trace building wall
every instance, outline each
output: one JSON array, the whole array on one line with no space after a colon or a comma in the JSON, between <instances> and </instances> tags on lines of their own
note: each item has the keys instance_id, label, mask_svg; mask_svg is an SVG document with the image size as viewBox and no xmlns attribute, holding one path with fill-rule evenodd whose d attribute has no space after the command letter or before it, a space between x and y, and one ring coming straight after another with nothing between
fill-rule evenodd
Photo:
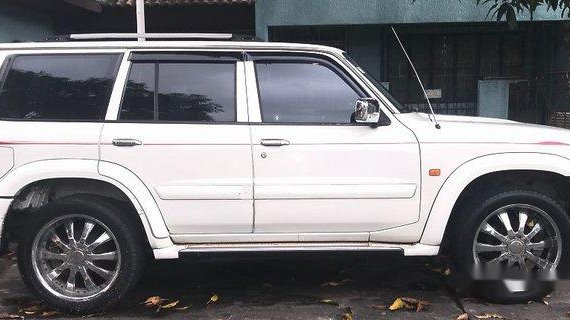
<instances>
[{"instance_id":1,"label":"building wall","mask_svg":"<svg viewBox=\"0 0 570 320\"><path fill-rule=\"evenodd\" d=\"M281 40L274 35L290 32L283 40L296 39L295 32L299 35L304 34L303 28L312 30L312 34L319 34L318 29L344 28L346 45L340 46L347 51L374 76L382 81L388 81L391 65L389 49L395 45L388 41L390 25L395 25L404 38L406 34L427 34L446 35L452 33L469 35L486 34L501 34L499 52L507 52L509 59L500 61L501 70L509 70L508 74L485 75L476 70L478 80L499 80L505 82L499 91L491 85L478 87L476 82L470 87L476 96L470 105L480 102L485 106L474 107L486 115L506 117L512 104L515 118L522 121L542 123L547 122L550 115L558 110L570 110L570 34L570 21L561 15L560 11L548 11L543 7L534 14L534 23L527 23L531 18L526 12L518 15L519 27L514 33L508 28L506 23L497 23L487 18L490 4L477 6L475 1L441 0L419 0L413 1L393 0L358 0L354 1L340 0L273 0L256 2L256 35L263 40ZM503 61L518 61L511 58L524 51L523 69L513 75L509 65L504 69ZM479 37L477 41L486 48L492 43L492 37ZM517 32L524 37L523 47L516 45L514 36ZM324 42L305 40L302 35L299 42L327 44L335 41L327 38ZM464 78L471 75L461 68L456 74ZM455 95L451 104L462 102ZM418 57L420 66L426 57ZM444 84L459 82L446 79ZM479 101L481 97L488 97L487 101ZM491 94L493 90L497 91L495 96Z\"/></svg>"},{"instance_id":2,"label":"building wall","mask_svg":"<svg viewBox=\"0 0 570 320\"><path fill-rule=\"evenodd\" d=\"M570 23L560 23L558 24L543 26L536 26L533 30L533 37L536 44L536 49L534 53L534 62L535 64L533 72L535 76L533 86L540 88L540 93L545 101L543 103L549 111L557 111L570 112Z\"/></svg>"},{"instance_id":3,"label":"building wall","mask_svg":"<svg viewBox=\"0 0 570 320\"><path fill-rule=\"evenodd\" d=\"M51 18L47 15L35 12L28 7L22 7L1 2L0 3L0 42L27 41L38 41L54 34L52 24Z\"/></svg>"},{"instance_id":4,"label":"building wall","mask_svg":"<svg viewBox=\"0 0 570 320\"><path fill-rule=\"evenodd\" d=\"M146 31L150 33L179 33L202 32L224 32L253 35L254 31L255 7L243 5L228 6L210 5L194 5L192 6L149 6L145 7L146 21ZM79 33L115 33L119 32L130 33L136 32L136 19L134 7L116 7L104 6L101 13L91 12L62 2L57 12L54 16L54 25L58 34Z\"/></svg>"},{"instance_id":5,"label":"building wall","mask_svg":"<svg viewBox=\"0 0 570 320\"><path fill-rule=\"evenodd\" d=\"M406 24L419 23L470 22L480 22L487 21L488 6L477 6L474 1L442 0L417 0L416 2L399 0L359 0L355 1L337 0L277 0L265 1L256 1L256 32L258 37L267 40L269 26L276 26L297 25L301 26L316 25ZM560 13L542 9L535 13L534 19L538 21L545 20L562 20ZM529 20L527 13L518 16L520 21Z\"/></svg>"},{"instance_id":6,"label":"building wall","mask_svg":"<svg viewBox=\"0 0 570 320\"><path fill-rule=\"evenodd\" d=\"M351 26L348 30L348 51L354 59L375 78L380 81L382 78L383 45L384 39L384 29L380 26Z\"/></svg>"}]
</instances>

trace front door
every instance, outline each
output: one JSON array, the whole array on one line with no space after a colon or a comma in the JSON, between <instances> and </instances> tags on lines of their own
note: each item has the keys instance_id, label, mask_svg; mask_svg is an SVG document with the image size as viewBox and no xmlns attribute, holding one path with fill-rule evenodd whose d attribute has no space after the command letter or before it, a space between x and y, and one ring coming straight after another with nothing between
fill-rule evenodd
<instances>
[{"instance_id":1,"label":"front door","mask_svg":"<svg viewBox=\"0 0 570 320\"><path fill-rule=\"evenodd\" d=\"M251 149L244 90L243 64L240 53L144 52L130 54L130 69L117 121L106 122L101 139L101 160L121 165L139 177L153 195L161 211L167 226L175 240L177 235L213 233L251 233L253 222L253 185Z\"/></svg>"},{"instance_id":2,"label":"front door","mask_svg":"<svg viewBox=\"0 0 570 320\"><path fill-rule=\"evenodd\" d=\"M257 82L256 90L249 91L250 112L260 110L259 114L250 114L250 119L259 119L259 123L251 123L253 147L255 206L255 233L299 233L302 239L353 240L368 241L369 232L382 230L417 222L419 211L420 160L418 143L413 133L396 120L389 121L385 114L385 124L375 128L355 123L352 119L356 100L371 95L352 80L339 63L316 56L285 56L251 53L253 62L248 62L248 77L255 75L257 81L247 81L250 85ZM251 91L259 95L259 109L256 99L250 99ZM318 233L323 237L310 237Z\"/></svg>"}]
</instances>

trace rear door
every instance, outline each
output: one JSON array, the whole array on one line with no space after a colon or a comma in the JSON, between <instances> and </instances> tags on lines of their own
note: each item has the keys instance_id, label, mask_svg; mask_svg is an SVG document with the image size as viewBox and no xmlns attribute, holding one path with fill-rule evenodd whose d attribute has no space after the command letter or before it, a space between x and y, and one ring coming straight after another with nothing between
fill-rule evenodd
<instances>
[{"instance_id":1,"label":"rear door","mask_svg":"<svg viewBox=\"0 0 570 320\"><path fill-rule=\"evenodd\" d=\"M128 63L130 67L120 108L107 116L113 120L105 124L101 139L101 160L121 165L136 174L153 194L169 229L176 241L178 235L208 233L251 233L253 222L253 200L251 147L245 99L243 64L241 52L147 52L131 52Z\"/></svg>"},{"instance_id":2,"label":"rear door","mask_svg":"<svg viewBox=\"0 0 570 320\"><path fill-rule=\"evenodd\" d=\"M369 241L369 232L388 229L417 221L419 212L420 161L418 144L413 133L396 120L390 121L385 113L385 124L375 128L353 122L353 113L357 99L372 96L356 83L342 66L329 57L299 54L291 55L260 53L250 53L252 61L247 63L248 85L255 87L248 96L250 105L255 176L255 233L299 233L301 240L354 241ZM249 99L257 90L259 99ZM256 81L248 81L255 76Z\"/></svg>"},{"instance_id":3,"label":"rear door","mask_svg":"<svg viewBox=\"0 0 570 320\"><path fill-rule=\"evenodd\" d=\"M24 50L11 52L5 57L0 78L0 127L1 145L10 146L15 152L15 166L20 166L34 161L52 159L83 159L98 160L98 142L113 87L123 52L119 50ZM4 58L0 53L0 61Z\"/></svg>"}]
</instances>

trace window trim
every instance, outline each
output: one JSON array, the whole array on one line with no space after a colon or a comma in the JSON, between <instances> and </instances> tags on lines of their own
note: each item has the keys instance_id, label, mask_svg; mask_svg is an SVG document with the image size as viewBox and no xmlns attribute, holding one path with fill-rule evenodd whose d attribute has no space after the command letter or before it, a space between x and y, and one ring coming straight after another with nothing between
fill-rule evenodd
<instances>
[{"instance_id":1,"label":"window trim","mask_svg":"<svg viewBox=\"0 0 570 320\"><path fill-rule=\"evenodd\" d=\"M8 72L12 67L14 58L13 59L14 55L10 55L6 56L0 68L0 95L3 91L4 86L7 78Z\"/></svg>"},{"instance_id":2,"label":"window trim","mask_svg":"<svg viewBox=\"0 0 570 320\"><path fill-rule=\"evenodd\" d=\"M204 63L213 62L226 63L243 61L243 56L242 52L208 51L150 51L134 51L129 54L128 61L134 62L168 62L172 63L181 62L187 62Z\"/></svg>"},{"instance_id":3,"label":"window trim","mask_svg":"<svg viewBox=\"0 0 570 320\"><path fill-rule=\"evenodd\" d=\"M176 51L158 52L150 52L144 51L142 52L130 52L125 63L129 64L125 77L121 95L118 105L116 118L107 120L116 123L149 123L172 124L191 124L214 125L227 125L240 124L238 112L239 113L238 84L239 79L238 68L238 63L244 59L232 58L224 59L220 60L212 57L205 57L209 53L218 53L222 56L231 57L232 54L236 55L243 56L243 52L209 52L205 51L195 52ZM233 64L234 68L234 107L235 109L234 120L230 121L214 121L210 122L200 121L178 121L158 120L158 113L159 109L158 100L159 70L160 64L179 63L186 63L199 64ZM155 65L154 102L154 120L121 119L122 106L124 101L128 83L132 68L137 63L151 63ZM133 60L137 54L154 57L154 59L149 58ZM159 58L164 55L167 59Z\"/></svg>"},{"instance_id":4,"label":"window trim","mask_svg":"<svg viewBox=\"0 0 570 320\"><path fill-rule=\"evenodd\" d=\"M112 75L113 77L106 96L108 97L106 105L102 109L98 119L26 119L8 118L0 117L0 121L29 122L43 122L56 123L60 122L64 123L69 122L94 123L102 123L106 120L106 115L110 107L112 99L113 92L119 76L119 72L124 56L124 52L109 51L95 52L83 52L79 51L77 52L57 52L35 53L14 53L6 56L4 62L0 68L0 93L2 92L8 75L12 69L14 62L17 57L44 56L66 56L73 55L78 56L101 55L116 56L115 64Z\"/></svg>"},{"instance_id":5,"label":"window trim","mask_svg":"<svg viewBox=\"0 0 570 320\"><path fill-rule=\"evenodd\" d=\"M354 79L348 73L348 71L341 67L340 64L333 59L325 55L313 53L297 52L254 52L248 51L246 54L246 60L253 63L253 74L255 77L255 83L257 95L257 99L259 108L260 122L251 122L252 125L278 125L301 126L343 126L366 127L370 127L370 124L364 123L316 122L263 122L263 105L261 99L261 92L259 84L259 79L257 69L257 62L262 61L294 63L295 62L320 63L336 74L361 97L370 97L369 92L364 88ZM386 119L385 123L379 126L389 126L392 121L381 108L381 116Z\"/></svg>"}]
</instances>

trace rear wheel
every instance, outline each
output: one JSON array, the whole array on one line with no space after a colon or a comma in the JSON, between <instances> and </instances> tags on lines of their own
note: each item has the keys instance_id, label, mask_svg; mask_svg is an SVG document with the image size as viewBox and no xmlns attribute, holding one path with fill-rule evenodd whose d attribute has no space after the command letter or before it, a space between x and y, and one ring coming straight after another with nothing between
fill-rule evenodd
<instances>
[{"instance_id":1,"label":"rear wheel","mask_svg":"<svg viewBox=\"0 0 570 320\"><path fill-rule=\"evenodd\" d=\"M477 279L474 283L474 287L479 295L491 301L503 303L517 303L541 299L552 291L552 282L540 280L537 276L552 276L559 266L567 266L570 250L570 220L560 204L548 196L534 191L511 188L502 188L478 197L463 207L459 213L463 219L455 225L452 242L452 250L454 262L463 273Z\"/></svg>"},{"instance_id":2,"label":"rear wheel","mask_svg":"<svg viewBox=\"0 0 570 320\"><path fill-rule=\"evenodd\" d=\"M128 216L112 203L104 198L84 195L65 198L54 201L46 206L36 215L37 219L23 236L18 248L18 259L20 272L27 286L37 295L55 308L66 313L81 313L102 311L123 296L137 281L143 269L144 255L140 234Z\"/></svg>"}]
</instances>

